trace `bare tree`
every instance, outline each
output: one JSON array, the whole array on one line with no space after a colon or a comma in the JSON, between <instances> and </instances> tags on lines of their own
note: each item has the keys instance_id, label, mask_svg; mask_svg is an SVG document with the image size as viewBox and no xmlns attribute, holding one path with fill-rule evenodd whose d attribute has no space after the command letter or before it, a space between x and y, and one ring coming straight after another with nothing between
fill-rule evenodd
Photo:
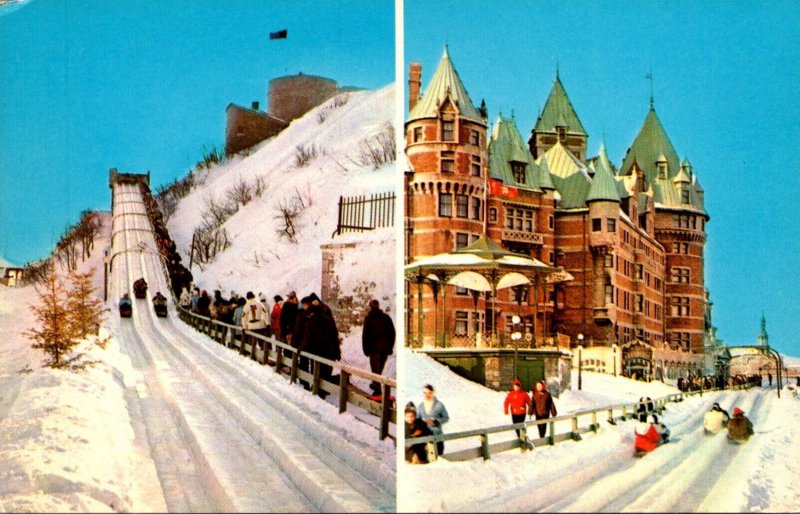
<instances>
[{"instance_id":1,"label":"bare tree","mask_svg":"<svg viewBox=\"0 0 800 514\"><path fill-rule=\"evenodd\" d=\"M360 144L358 153L355 158L351 158L352 162L359 166L371 165L373 169L377 169L388 163L394 162L396 158L396 145L393 125L387 121L382 127L381 131L372 137L363 139Z\"/></svg>"},{"instance_id":2,"label":"bare tree","mask_svg":"<svg viewBox=\"0 0 800 514\"><path fill-rule=\"evenodd\" d=\"M297 145L295 155L295 163L297 167L304 167L318 155L318 148L314 143L310 143L306 145Z\"/></svg>"},{"instance_id":3,"label":"bare tree","mask_svg":"<svg viewBox=\"0 0 800 514\"><path fill-rule=\"evenodd\" d=\"M237 181L227 192L227 197L230 203L239 204L243 206L248 204L253 199L253 186L240 177Z\"/></svg>"}]
</instances>

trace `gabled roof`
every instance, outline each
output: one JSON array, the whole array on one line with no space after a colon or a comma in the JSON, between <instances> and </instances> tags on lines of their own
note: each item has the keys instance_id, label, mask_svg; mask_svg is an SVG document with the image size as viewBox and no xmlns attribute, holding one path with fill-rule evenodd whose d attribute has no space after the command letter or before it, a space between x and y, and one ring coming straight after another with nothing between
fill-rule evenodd
<instances>
[{"instance_id":1,"label":"gabled roof","mask_svg":"<svg viewBox=\"0 0 800 514\"><path fill-rule=\"evenodd\" d=\"M480 123L486 123L476 108L470 98L467 91L450 59L447 47L445 47L442 57L436 70L422 97L416 104L409 114L408 121L424 118L434 118L439 116L439 109L448 97L456 106L460 113L461 117Z\"/></svg>"},{"instance_id":2,"label":"gabled roof","mask_svg":"<svg viewBox=\"0 0 800 514\"><path fill-rule=\"evenodd\" d=\"M537 121L535 127L535 131L546 131L550 132L555 131L555 127L560 126L566 126L568 132L586 135L586 132L576 113L560 80L558 73L542 112Z\"/></svg>"},{"instance_id":3,"label":"gabled roof","mask_svg":"<svg viewBox=\"0 0 800 514\"><path fill-rule=\"evenodd\" d=\"M538 190L537 174L539 170L527 146L523 141L513 118L508 119L499 115L493 127L491 138L488 146L489 156L489 173L491 178L501 180L505 184L517 184L530 189ZM525 183L519 183L514 178L511 165L511 161L525 163Z\"/></svg>"},{"instance_id":4,"label":"gabled roof","mask_svg":"<svg viewBox=\"0 0 800 514\"><path fill-rule=\"evenodd\" d=\"M585 174L587 169L586 165L576 158L573 153L568 150L559 140L555 144L546 151L540 160L546 157L549 167L550 173L555 176L559 176L564 178L575 173L582 172Z\"/></svg>"}]
</instances>

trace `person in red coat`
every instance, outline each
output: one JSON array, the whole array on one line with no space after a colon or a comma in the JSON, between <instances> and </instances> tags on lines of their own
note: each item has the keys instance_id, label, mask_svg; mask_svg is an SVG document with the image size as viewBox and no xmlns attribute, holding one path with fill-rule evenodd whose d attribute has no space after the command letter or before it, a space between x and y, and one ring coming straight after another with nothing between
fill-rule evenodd
<instances>
[{"instance_id":1,"label":"person in red coat","mask_svg":"<svg viewBox=\"0 0 800 514\"><path fill-rule=\"evenodd\" d=\"M512 419L512 423L516 424L524 421L527 414L531 407L531 400L528 394L522 390L522 385L520 379L515 379L512 384L513 389L507 395L504 402L504 414L508 415L510 410ZM520 430L516 428L517 437L520 438Z\"/></svg>"},{"instance_id":2,"label":"person in red coat","mask_svg":"<svg viewBox=\"0 0 800 514\"><path fill-rule=\"evenodd\" d=\"M634 447L637 452L649 452L653 450L659 445L661 437L653 422L652 416L640 416L640 421L637 425L634 431L635 437Z\"/></svg>"},{"instance_id":3,"label":"person in red coat","mask_svg":"<svg viewBox=\"0 0 800 514\"><path fill-rule=\"evenodd\" d=\"M557 411L552 397L547 388L545 380L540 380L536 385L531 395L531 415L535 415L536 419L545 419L557 416ZM540 437L546 437L547 424L538 424L538 429Z\"/></svg>"}]
</instances>

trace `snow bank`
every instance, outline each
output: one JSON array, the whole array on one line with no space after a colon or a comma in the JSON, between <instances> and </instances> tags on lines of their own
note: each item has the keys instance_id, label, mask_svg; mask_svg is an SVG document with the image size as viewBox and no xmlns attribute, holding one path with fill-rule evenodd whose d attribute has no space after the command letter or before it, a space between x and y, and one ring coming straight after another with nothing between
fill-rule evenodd
<instances>
[{"instance_id":1,"label":"snow bank","mask_svg":"<svg viewBox=\"0 0 800 514\"><path fill-rule=\"evenodd\" d=\"M0 389L2 396L0 403L0 488L0 506L7 511L126 511L133 508L130 493L133 477L129 470L135 457L131 450L134 437L124 399L125 386L122 377L130 365L112 338L104 350L90 342L83 345L87 359L100 361L82 374L41 367L42 353L33 349L21 332L35 324L27 305L39 298L32 287L11 289L0 286Z\"/></svg>"}]
</instances>

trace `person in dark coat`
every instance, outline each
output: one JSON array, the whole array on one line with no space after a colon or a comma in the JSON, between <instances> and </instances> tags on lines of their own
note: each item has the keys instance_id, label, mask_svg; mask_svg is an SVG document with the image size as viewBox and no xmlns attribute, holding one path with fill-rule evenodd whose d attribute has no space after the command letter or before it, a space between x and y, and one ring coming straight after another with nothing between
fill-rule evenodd
<instances>
[{"instance_id":1,"label":"person in dark coat","mask_svg":"<svg viewBox=\"0 0 800 514\"><path fill-rule=\"evenodd\" d=\"M282 305L280 315L280 332L284 342L288 343L295 346L292 340L297 320L298 308L298 300L294 291L291 291Z\"/></svg>"},{"instance_id":2,"label":"person in dark coat","mask_svg":"<svg viewBox=\"0 0 800 514\"><path fill-rule=\"evenodd\" d=\"M327 315L320 302L309 298L310 302L306 319L304 325L302 344L297 348L301 351L307 351L312 354L333 361L341 361L341 351L339 343L338 330L332 316ZM320 364L320 378L325 381L332 382L332 366L327 364ZM318 395L323 399L329 394L320 388Z\"/></svg>"},{"instance_id":3,"label":"person in dark coat","mask_svg":"<svg viewBox=\"0 0 800 514\"><path fill-rule=\"evenodd\" d=\"M546 419L557 416L557 411L552 397L548 390L544 380L539 380L531 394L532 399L531 404L531 415L535 415L535 419ZM547 427L547 423L537 425L540 437L545 437Z\"/></svg>"},{"instance_id":4,"label":"person in dark coat","mask_svg":"<svg viewBox=\"0 0 800 514\"><path fill-rule=\"evenodd\" d=\"M305 296L300 303L301 308L296 308L295 315L295 323L292 329L288 334L290 334L290 343L292 347L302 350L307 347L309 343L305 343L305 325L310 311L311 299ZM292 359L297 361L297 366L299 370L309 372L310 370L308 357L297 354L292 354ZM305 389L310 390L310 386L308 382L301 379L300 381ZM291 305L288 299L283 306ZM297 305L295 296L295 307ZM310 353L307 349L305 350Z\"/></svg>"},{"instance_id":5,"label":"person in dark coat","mask_svg":"<svg viewBox=\"0 0 800 514\"><path fill-rule=\"evenodd\" d=\"M740 408L737 407L733 409L733 416L728 423L728 439L733 442L741 444L748 441L750 436L754 434L753 426L751 422Z\"/></svg>"},{"instance_id":6,"label":"person in dark coat","mask_svg":"<svg viewBox=\"0 0 800 514\"><path fill-rule=\"evenodd\" d=\"M396 335L394 326L391 317L380 309L378 300L374 299L369 302L370 310L364 321L362 335L362 348L365 356L369 357L371 371L376 374L381 375L389 355L393 353ZM381 395L381 386L379 382L373 381L370 386L374 395Z\"/></svg>"},{"instance_id":7,"label":"person in dark coat","mask_svg":"<svg viewBox=\"0 0 800 514\"><path fill-rule=\"evenodd\" d=\"M211 299L205 290L203 290L200 295L197 302L197 314L203 316L210 317L210 311Z\"/></svg>"},{"instance_id":8,"label":"person in dark coat","mask_svg":"<svg viewBox=\"0 0 800 514\"><path fill-rule=\"evenodd\" d=\"M416 417L416 410L413 402L409 402L405 409L404 418L405 416L405 436L406 440L416 437L422 437L432 435L432 432L426 423ZM414 464L428 464L428 459L425 442L406 446L405 453L405 458L407 462Z\"/></svg>"}]
</instances>

